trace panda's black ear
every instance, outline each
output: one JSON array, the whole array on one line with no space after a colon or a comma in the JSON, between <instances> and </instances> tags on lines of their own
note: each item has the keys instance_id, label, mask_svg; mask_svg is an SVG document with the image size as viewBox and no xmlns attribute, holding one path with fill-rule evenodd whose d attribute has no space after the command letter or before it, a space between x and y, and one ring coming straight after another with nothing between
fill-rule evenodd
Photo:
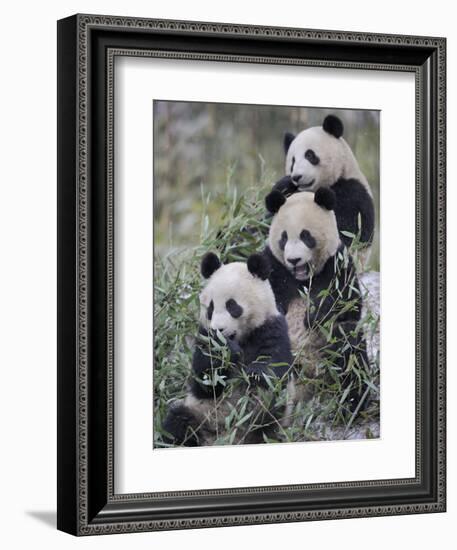
<instances>
[{"instance_id":1,"label":"panda's black ear","mask_svg":"<svg viewBox=\"0 0 457 550\"><path fill-rule=\"evenodd\" d=\"M314 199L315 203L324 208L328 210L334 210L336 205L336 196L333 190L327 187L321 187L315 192Z\"/></svg>"},{"instance_id":2,"label":"panda's black ear","mask_svg":"<svg viewBox=\"0 0 457 550\"><path fill-rule=\"evenodd\" d=\"M334 115L329 115L324 119L323 126L323 130L337 138L339 138L343 135L344 129L343 123L339 118Z\"/></svg>"},{"instance_id":3,"label":"panda's black ear","mask_svg":"<svg viewBox=\"0 0 457 550\"><path fill-rule=\"evenodd\" d=\"M286 197L279 191L273 190L266 196L265 200L265 204L268 211L273 214L277 213L281 207L286 201Z\"/></svg>"},{"instance_id":4,"label":"panda's black ear","mask_svg":"<svg viewBox=\"0 0 457 550\"><path fill-rule=\"evenodd\" d=\"M204 278L208 279L221 265L221 263L217 255L212 252L209 252L204 255L201 262L201 273Z\"/></svg>"},{"instance_id":5,"label":"panda's black ear","mask_svg":"<svg viewBox=\"0 0 457 550\"><path fill-rule=\"evenodd\" d=\"M295 138L295 135L289 132L286 132L284 135L283 141L284 151L286 155L292 142Z\"/></svg>"},{"instance_id":6,"label":"panda's black ear","mask_svg":"<svg viewBox=\"0 0 457 550\"><path fill-rule=\"evenodd\" d=\"M266 280L269 276L271 272L271 265L267 257L261 254L252 254L247 261L247 266L249 271L252 275L257 277L262 280Z\"/></svg>"}]
</instances>

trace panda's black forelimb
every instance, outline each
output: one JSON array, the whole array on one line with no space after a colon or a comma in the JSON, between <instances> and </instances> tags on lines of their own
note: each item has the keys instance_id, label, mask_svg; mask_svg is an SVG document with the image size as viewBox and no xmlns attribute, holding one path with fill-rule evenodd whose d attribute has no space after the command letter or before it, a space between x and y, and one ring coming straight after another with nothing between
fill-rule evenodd
<instances>
[{"instance_id":1,"label":"panda's black forelimb","mask_svg":"<svg viewBox=\"0 0 457 550\"><path fill-rule=\"evenodd\" d=\"M370 245L373 239L375 227L375 210L373 200L367 190L361 182L354 178L346 179L341 177L331 186L336 196L336 202L335 213L340 234L342 240L346 246L350 246L354 238L341 232L342 231L358 236L360 244Z\"/></svg>"},{"instance_id":2,"label":"panda's black forelimb","mask_svg":"<svg viewBox=\"0 0 457 550\"><path fill-rule=\"evenodd\" d=\"M287 323L283 315L278 315L266 321L262 326L255 328L243 342L244 369L247 375L260 385L267 387L265 376L272 376L278 379L283 378L288 372L293 359L291 354Z\"/></svg>"},{"instance_id":3,"label":"panda's black forelimb","mask_svg":"<svg viewBox=\"0 0 457 550\"><path fill-rule=\"evenodd\" d=\"M211 346L211 340L219 340L219 335L214 332L208 332L205 328L201 326L199 332L192 359L192 374L190 382L190 389L194 396L201 399L219 397L223 391L224 387L223 380L229 377L231 366L239 362L242 354L240 346L236 341L229 339L219 342L222 346L226 346L228 350L227 356L223 358L220 352ZM218 375L216 381L214 374Z\"/></svg>"},{"instance_id":4,"label":"panda's black forelimb","mask_svg":"<svg viewBox=\"0 0 457 550\"><path fill-rule=\"evenodd\" d=\"M369 366L369 361L367 353L366 344L362 330L353 320L340 323L336 323L332 331L330 343L321 349L321 354L336 371L339 377L342 393L350 386L350 390L345 400L351 413L358 409L363 411L369 401L366 398L359 408L359 403L364 395L367 388L359 371L366 371Z\"/></svg>"},{"instance_id":5,"label":"panda's black forelimb","mask_svg":"<svg viewBox=\"0 0 457 550\"><path fill-rule=\"evenodd\" d=\"M361 316L362 301L358 279L352 258L342 245L334 257L328 259L320 273L313 278L309 287L310 304L304 320L306 327L311 329L317 325L332 320L339 323L351 321L358 322Z\"/></svg>"},{"instance_id":6,"label":"panda's black forelimb","mask_svg":"<svg viewBox=\"0 0 457 550\"><path fill-rule=\"evenodd\" d=\"M230 339L224 340L228 350L228 356L223 362L219 355L211 352L207 337L216 338L216 333L209 333L204 327L200 327L199 335L205 337L203 342L200 338L195 347L192 362L192 373L190 383L190 392L199 399L211 399L219 397L224 391L225 384L218 381L220 377L225 381L231 378L239 369L243 369L252 384L267 385L265 376L272 376L276 378L282 378L288 372L292 359L287 323L283 315L276 315L252 331L240 342ZM215 382L214 375L215 371L218 376ZM208 383L211 379L212 383Z\"/></svg>"},{"instance_id":7,"label":"panda's black forelimb","mask_svg":"<svg viewBox=\"0 0 457 550\"><path fill-rule=\"evenodd\" d=\"M273 254L270 248L268 246L264 249L263 253L268 259L272 267L269 278L270 284L274 293L277 306L280 312L285 315L287 313L290 302L295 298L299 296L299 286L296 279L293 276L287 269Z\"/></svg>"},{"instance_id":8,"label":"panda's black forelimb","mask_svg":"<svg viewBox=\"0 0 457 550\"><path fill-rule=\"evenodd\" d=\"M286 197L288 197L298 191L298 187L293 181L290 175L286 175L276 182L273 187L271 191L278 191Z\"/></svg>"}]
</instances>

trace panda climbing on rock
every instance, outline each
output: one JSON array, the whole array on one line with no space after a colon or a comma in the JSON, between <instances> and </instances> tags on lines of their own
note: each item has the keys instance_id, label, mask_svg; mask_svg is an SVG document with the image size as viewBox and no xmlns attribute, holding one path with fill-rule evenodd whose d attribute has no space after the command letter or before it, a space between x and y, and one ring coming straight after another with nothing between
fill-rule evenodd
<instances>
[{"instance_id":1,"label":"panda climbing on rock","mask_svg":"<svg viewBox=\"0 0 457 550\"><path fill-rule=\"evenodd\" d=\"M311 127L302 131L296 136L288 132L284 135L285 167L286 175L275 184L273 189L281 192L287 197L299 191L315 191L323 187L331 188L336 196L335 214L341 239L346 246L351 246L354 236L358 236L359 250L357 256L360 261L360 271L362 271L368 262L375 226L375 212L371 189L351 149L343 137L343 124L339 118L329 114L324 120L322 126Z\"/></svg>"},{"instance_id":2,"label":"panda climbing on rock","mask_svg":"<svg viewBox=\"0 0 457 550\"><path fill-rule=\"evenodd\" d=\"M201 261L201 272L207 282L200 295L200 329L195 346L187 395L182 399L172 403L162 427L168 435L164 440L171 445L197 446L221 443L260 443L275 431L279 424L276 417L285 410L277 407L271 387L286 386L287 376L292 360L287 324L284 317L278 310L268 278L270 271L270 263L265 255L253 254L248 258L247 263L235 262L223 265L214 253L207 253ZM234 440L223 439L229 429ZM241 412L235 410L235 405L240 405ZM241 418L236 417L237 412L241 414Z\"/></svg>"},{"instance_id":3,"label":"panda climbing on rock","mask_svg":"<svg viewBox=\"0 0 457 550\"><path fill-rule=\"evenodd\" d=\"M285 314L293 352L296 356L293 379L289 386L290 394L288 417L298 401L308 401L324 381L337 400L350 414L361 409L367 401L368 387L364 382L364 375L369 367L365 340L360 326L362 299L356 271L350 254L341 240L336 221L337 195L330 187L321 187L314 193L296 193L287 198L278 191L272 191L266 198L267 209L274 215L270 227L268 241L264 254L272 266L269 278L279 309Z\"/></svg>"}]
</instances>

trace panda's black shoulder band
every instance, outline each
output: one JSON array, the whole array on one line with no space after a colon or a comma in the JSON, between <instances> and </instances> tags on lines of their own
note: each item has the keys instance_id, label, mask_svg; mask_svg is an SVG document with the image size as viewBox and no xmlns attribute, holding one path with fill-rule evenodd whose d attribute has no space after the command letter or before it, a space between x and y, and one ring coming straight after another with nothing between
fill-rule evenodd
<instances>
[{"instance_id":1,"label":"panda's black shoulder band","mask_svg":"<svg viewBox=\"0 0 457 550\"><path fill-rule=\"evenodd\" d=\"M207 252L203 257L201 263L201 272L204 278L209 278L221 265L219 258L212 252Z\"/></svg>"},{"instance_id":2,"label":"panda's black shoulder band","mask_svg":"<svg viewBox=\"0 0 457 550\"><path fill-rule=\"evenodd\" d=\"M271 265L268 259L265 255L255 253L250 256L247 261L247 266L250 273L255 276L265 281L269 276L271 272Z\"/></svg>"},{"instance_id":3,"label":"panda's black shoulder band","mask_svg":"<svg viewBox=\"0 0 457 550\"><path fill-rule=\"evenodd\" d=\"M340 138L343 134L344 130L344 127L342 122L339 118L334 115L328 115L323 122L323 130L332 135L336 138Z\"/></svg>"},{"instance_id":4,"label":"panda's black shoulder band","mask_svg":"<svg viewBox=\"0 0 457 550\"><path fill-rule=\"evenodd\" d=\"M277 212L286 201L285 197L280 191L274 190L267 195L265 199L265 204L268 211L274 214Z\"/></svg>"},{"instance_id":5,"label":"panda's black shoulder band","mask_svg":"<svg viewBox=\"0 0 457 550\"><path fill-rule=\"evenodd\" d=\"M331 189L327 187L320 187L316 192L314 198L315 203L324 208L328 210L334 210L336 205L336 196L335 192Z\"/></svg>"}]
</instances>

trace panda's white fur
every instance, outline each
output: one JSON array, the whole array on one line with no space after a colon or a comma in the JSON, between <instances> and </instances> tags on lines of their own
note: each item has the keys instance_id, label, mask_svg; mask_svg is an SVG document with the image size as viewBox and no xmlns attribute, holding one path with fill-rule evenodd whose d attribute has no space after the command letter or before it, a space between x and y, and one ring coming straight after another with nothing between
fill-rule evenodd
<instances>
[{"instance_id":1,"label":"panda's white fur","mask_svg":"<svg viewBox=\"0 0 457 550\"><path fill-rule=\"evenodd\" d=\"M269 247L276 259L293 272L293 266L287 261L291 258L301 258L299 266L310 263L313 271L319 272L328 258L334 256L341 243L334 211L325 209L314 202L315 193L298 193L289 197L286 202L279 210L274 217L271 224L268 240ZM316 242L314 248L309 248L299 237L303 229L308 229L311 233ZM287 232L288 239L284 251L280 248L279 243L283 231Z\"/></svg>"},{"instance_id":2,"label":"panda's white fur","mask_svg":"<svg viewBox=\"0 0 457 550\"><path fill-rule=\"evenodd\" d=\"M362 172L356 159L351 149L343 137L336 138L325 130L320 125L303 130L293 139L286 154L285 173L293 178L298 177L297 185L299 190L306 191L316 191L319 187L332 185L341 177L346 179L353 178L359 180L372 197L372 191L365 176ZM317 165L313 165L305 156L307 150L312 150L321 159Z\"/></svg>"},{"instance_id":3,"label":"panda's white fur","mask_svg":"<svg viewBox=\"0 0 457 550\"><path fill-rule=\"evenodd\" d=\"M249 271L246 264L241 262L235 262L221 266L212 274L200 295L200 323L207 328L214 330L220 330L225 337L233 336L236 341L242 340L245 335L265 323L267 319L279 314L271 287L269 282L253 275ZM226 302L231 299L235 300L243 309L243 313L239 318L235 318L227 311ZM207 314L208 307L212 301L214 308L210 321Z\"/></svg>"}]
</instances>

